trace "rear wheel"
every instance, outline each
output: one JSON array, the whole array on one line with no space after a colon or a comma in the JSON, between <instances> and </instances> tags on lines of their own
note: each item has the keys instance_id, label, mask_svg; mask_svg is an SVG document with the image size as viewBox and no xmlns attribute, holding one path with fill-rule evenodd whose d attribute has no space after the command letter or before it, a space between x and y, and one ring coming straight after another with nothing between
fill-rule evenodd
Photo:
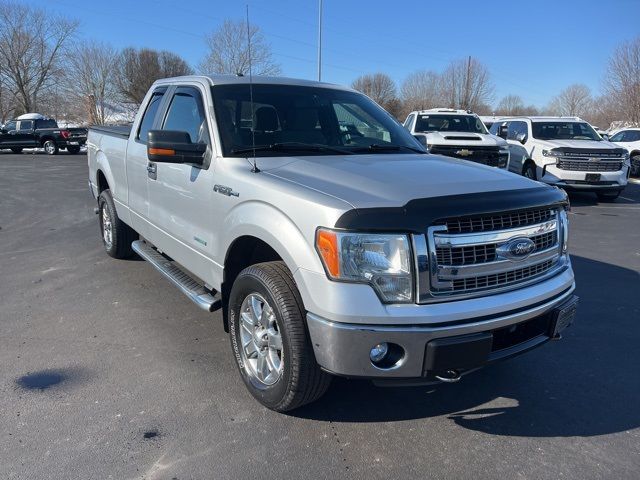
<instances>
[{"instance_id":1,"label":"rear wheel","mask_svg":"<svg viewBox=\"0 0 640 480\"><path fill-rule=\"evenodd\" d=\"M115 207L110 191L107 189L101 192L98 199L99 213L99 221L103 244L107 254L114 258L122 259L131 257L134 253L131 247L131 243L139 237L134 230L119 219Z\"/></svg>"},{"instance_id":2,"label":"rear wheel","mask_svg":"<svg viewBox=\"0 0 640 480\"><path fill-rule=\"evenodd\" d=\"M11 148L11 150L14 154L18 154L22 153L23 149L24 148L17 147L13 147L15 148Z\"/></svg>"},{"instance_id":3,"label":"rear wheel","mask_svg":"<svg viewBox=\"0 0 640 480\"><path fill-rule=\"evenodd\" d=\"M316 361L306 327L304 306L290 271L282 261L257 264L244 269L235 280L229 297L229 314L231 347L242 378L249 391L261 404L273 410L282 412L291 410L314 401L322 396L329 386L331 377L320 369Z\"/></svg>"},{"instance_id":4,"label":"rear wheel","mask_svg":"<svg viewBox=\"0 0 640 480\"><path fill-rule=\"evenodd\" d=\"M52 140L46 140L43 145L44 151L49 155L54 155L58 153L58 147L56 143Z\"/></svg>"},{"instance_id":5,"label":"rear wheel","mask_svg":"<svg viewBox=\"0 0 640 480\"><path fill-rule=\"evenodd\" d=\"M597 193L598 201L603 202L612 202L616 200L619 196L620 195L620 191L612 193Z\"/></svg>"},{"instance_id":6,"label":"rear wheel","mask_svg":"<svg viewBox=\"0 0 640 480\"><path fill-rule=\"evenodd\" d=\"M526 163L523 169L522 175L529 179L536 180L536 173L534 164L531 162L527 162L529 163Z\"/></svg>"},{"instance_id":7,"label":"rear wheel","mask_svg":"<svg viewBox=\"0 0 640 480\"><path fill-rule=\"evenodd\" d=\"M76 154L80 152L80 146L67 146L67 152L70 154Z\"/></svg>"}]
</instances>

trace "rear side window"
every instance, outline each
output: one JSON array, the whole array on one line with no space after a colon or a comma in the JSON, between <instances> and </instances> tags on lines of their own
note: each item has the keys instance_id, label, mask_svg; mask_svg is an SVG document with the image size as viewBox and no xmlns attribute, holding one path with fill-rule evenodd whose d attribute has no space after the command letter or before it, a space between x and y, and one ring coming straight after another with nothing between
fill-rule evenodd
<instances>
[{"instance_id":1,"label":"rear side window","mask_svg":"<svg viewBox=\"0 0 640 480\"><path fill-rule=\"evenodd\" d=\"M19 130L22 131L29 131L33 129L33 120L21 120L20 123Z\"/></svg>"},{"instance_id":2,"label":"rear side window","mask_svg":"<svg viewBox=\"0 0 640 480\"><path fill-rule=\"evenodd\" d=\"M624 137L624 141L627 142L635 142L640 140L640 131L632 130L628 131L627 131Z\"/></svg>"},{"instance_id":3,"label":"rear side window","mask_svg":"<svg viewBox=\"0 0 640 480\"><path fill-rule=\"evenodd\" d=\"M147 134L152 128L162 99L165 92L164 89L161 91L157 91L153 93L142 119L140 123L137 139L143 143L147 143Z\"/></svg>"},{"instance_id":4,"label":"rear side window","mask_svg":"<svg viewBox=\"0 0 640 480\"><path fill-rule=\"evenodd\" d=\"M195 89L187 87L182 87L177 90L172 99L162 129L187 132L193 143L209 143L208 132L204 110L199 92Z\"/></svg>"},{"instance_id":5,"label":"rear side window","mask_svg":"<svg viewBox=\"0 0 640 480\"><path fill-rule=\"evenodd\" d=\"M52 119L46 119L44 120L36 120L36 127L37 129L50 128L56 128L58 127L56 121Z\"/></svg>"}]
</instances>

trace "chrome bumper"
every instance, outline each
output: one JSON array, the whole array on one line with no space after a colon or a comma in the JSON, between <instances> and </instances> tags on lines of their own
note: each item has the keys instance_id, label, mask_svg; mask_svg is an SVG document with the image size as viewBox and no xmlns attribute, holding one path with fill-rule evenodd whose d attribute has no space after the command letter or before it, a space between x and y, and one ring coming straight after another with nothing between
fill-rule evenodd
<instances>
[{"instance_id":1,"label":"chrome bumper","mask_svg":"<svg viewBox=\"0 0 640 480\"><path fill-rule=\"evenodd\" d=\"M428 379L430 372L426 371L425 356L428 343L433 340L457 336L491 332L501 328L529 321L545 315L550 316L553 309L577 297L572 294L576 286L572 285L568 290L550 300L530 308L499 316L478 320L472 318L464 322L427 326L415 326L363 325L332 322L311 313L307 313L307 323L317 362L328 372L349 377L362 377L376 379ZM372 364L369 356L371 347L382 342L395 343L404 349L404 357L394 366L387 369L378 368ZM537 346L550 339L550 335L540 335L510 349L496 352L488 361L505 358ZM484 362L474 368L480 368Z\"/></svg>"}]
</instances>

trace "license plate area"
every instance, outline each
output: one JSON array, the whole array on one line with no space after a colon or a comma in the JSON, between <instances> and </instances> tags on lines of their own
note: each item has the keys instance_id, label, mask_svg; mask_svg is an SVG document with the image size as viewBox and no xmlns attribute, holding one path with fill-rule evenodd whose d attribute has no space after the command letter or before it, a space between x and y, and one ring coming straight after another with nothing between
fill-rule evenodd
<instances>
[{"instance_id":1,"label":"license plate area","mask_svg":"<svg viewBox=\"0 0 640 480\"><path fill-rule=\"evenodd\" d=\"M574 297L568 301L568 302L553 310L552 337L556 336L573 323L577 312L578 297Z\"/></svg>"},{"instance_id":2,"label":"license plate area","mask_svg":"<svg viewBox=\"0 0 640 480\"><path fill-rule=\"evenodd\" d=\"M589 173L587 173L585 177L585 181L592 183L596 183L600 181L601 177L601 174Z\"/></svg>"}]
</instances>

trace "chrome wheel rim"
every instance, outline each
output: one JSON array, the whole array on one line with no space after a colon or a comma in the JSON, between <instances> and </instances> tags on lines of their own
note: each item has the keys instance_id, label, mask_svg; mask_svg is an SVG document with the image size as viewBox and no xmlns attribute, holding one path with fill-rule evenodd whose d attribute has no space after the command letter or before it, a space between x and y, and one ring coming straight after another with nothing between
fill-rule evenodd
<instances>
[{"instance_id":1,"label":"chrome wheel rim","mask_svg":"<svg viewBox=\"0 0 640 480\"><path fill-rule=\"evenodd\" d=\"M282 339L274 310L264 298L259 293L251 293L243 300L240 311L240 336L241 346L240 351L244 370L248 376L265 386L274 385L282 375L284 363Z\"/></svg>"},{"instance_id":2,"label":"chrome wheel rim","mask_svg":"<svg viewBox=\"0 0 640 480\"><path fill-rule=\"evenodd\" d=\"M50 154L54 153L55 149L55 145L51 142L50 141L45 143L45 149L46 153Z\"/></svg>"},{"instance_id":3,"label":"chrome wheel rim","mask_svg":"<svg viewBox=\"0 0 640 480\"><path fill-rule=\"evenodd\" d=\"M105 245L109 250L112 246L112 239L113 235L112 228L112 221L108 209L105 204L102 208L101 221L102 225L103 239Z\"/></svg>"}]
</instances>

